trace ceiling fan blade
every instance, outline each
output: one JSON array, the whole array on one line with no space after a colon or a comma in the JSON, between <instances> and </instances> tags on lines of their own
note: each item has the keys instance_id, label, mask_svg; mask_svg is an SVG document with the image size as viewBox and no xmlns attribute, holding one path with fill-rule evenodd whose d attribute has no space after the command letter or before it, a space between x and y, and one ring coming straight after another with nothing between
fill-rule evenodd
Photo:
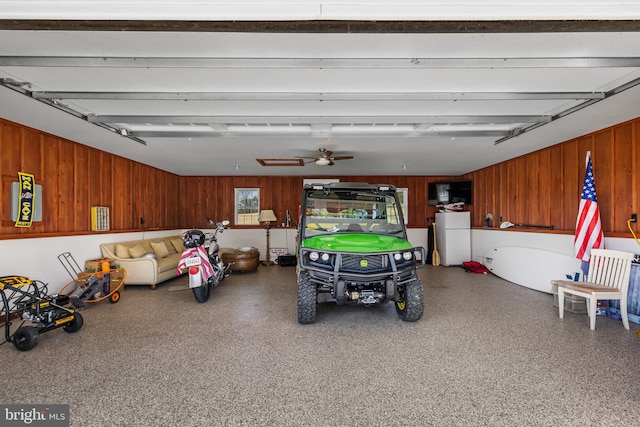
<instances>
[{"instance_id":1,"label":"ceiling fan blade","mask_svg":"<svg viewBox=\"0 0 640 427\"><path fill-rule=\"evenodd\" d=\"M342 160L353 159L355 156L333 156L333 151L329 151L323 148L318 149L320 155L315 157L307 156L293 156L294 158L301 159L305 159L304 164L315 163L321 166L330 166L334 165L334 160ZM321 161L321 164L316 162ZM328 162L329 163L323 163Z\"/></svg>"}]
</instances>

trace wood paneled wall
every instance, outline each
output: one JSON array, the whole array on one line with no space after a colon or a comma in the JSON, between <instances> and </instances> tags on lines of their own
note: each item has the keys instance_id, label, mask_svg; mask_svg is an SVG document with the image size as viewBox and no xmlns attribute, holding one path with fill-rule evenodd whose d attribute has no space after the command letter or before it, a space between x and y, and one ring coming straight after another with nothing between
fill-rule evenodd
<instances>
[{"instance_id":1,"label":"wood paneled wall","mask_svg":"<svg viewBox=\"0 0 640 427\"><path fill-rule=\"evenodd\" d=\"M179 228L180 206L177 202L180 177L173 174L17 124L0 119L0 174L2 181L0 196L2 203L2 222L0 226L0 235L56 235L90 232L90 206L110 206L111 230L118 231L141 229L140 218L145 218L144 228ZM11 218L11 182L17 181L17 172L33 173L36 183L43 186L42 202L43 222L33 222L32 228L16 228Z\"/></svg>"},{"instance_id":2,"label":"wood paneled wall","mask_svg":"<svg viewBox=\"0 0 640 427\"><path fill-rule=\"evenodd\" d=\"M313 176L220 176L182 177L14 123L0 119L0 175L2 179L0 194L3 203L0 239L20 235L60 235L90 232L90 205L110 206L112 231L142 230L140 218L145 218L145 229L206 227L206 218L234 220L234 188L259 188L261 192L261 209L274 209L280 223L284 221L287 208L295 222L301 194L302 180ZM636 147L640 133L640 119L631 121L467 174L458 178L474 180L474 204L468 208L472 213L472 226L481 227L488 212L493 214L495 227L499 226L501 219L515 223L554 226L554 232L573 233L584 173L586 152L591 150L599 204L605 233L628 237L627 220L632 212L640 213L640 175L636 174L640 165L640 151ZM408 218L410 227L426 227L437 210L426 203L428 182L455 178L444 176L334 176L342 181L385 183L408 189ZM37 184L43 184L43 221L27 229L16 228L11 220L10 181L16 181L18 171L35 174ZM516 139L505 143L518 143Z\"/></svg>"},{"instance_id":3,"label":"wood paneled wall","mask_svg":"<svg viewBox=\"0 0 640 427\"><path fill-rule=\"evenodd\" d=\"M261 198L260 209L273 209L280 223L284 221L288 209L294 222L297 222L297 212L301 199L301 192L303 185L303 179L330 177L298 176L247 176L243 177L225 176L204 176L200 177L180 177L180 192L189 203L188 208L183 214L185 227L205 227L207 217L217 220L229 219L233 225L234 213L234 188L259 188ZM408 189L408 219L410 227L424 227L429 223L428 218L433 217L437 208L427 205L427 187L429 182L452 178L439 176L331 176L343 182L366 182L374 184L382 183Z\"/></svg>"},{"instance_id":4,"label":"wood paneled wall","mask_svg":"<svg viewBox=\"0 0 640 427\"><path fill-rule=\"evenodd\" d=\"M629 236L627 221L632 213L640 213L640 152L637 148L640 131L640 118L621 124L467 174L465 178L474 180L475 195L472 216L474 226L481 226L487 213L493 213L495 227L499 226L499 218L514 223L554 226L554 230L574 233L579 202L585 171L586 152L591 152L599 208L604 232L608 235ZM504 143L517 144L517 138ZM638 229L638 223L632 225L635 233Z\"/></svg>"}]
</instances>

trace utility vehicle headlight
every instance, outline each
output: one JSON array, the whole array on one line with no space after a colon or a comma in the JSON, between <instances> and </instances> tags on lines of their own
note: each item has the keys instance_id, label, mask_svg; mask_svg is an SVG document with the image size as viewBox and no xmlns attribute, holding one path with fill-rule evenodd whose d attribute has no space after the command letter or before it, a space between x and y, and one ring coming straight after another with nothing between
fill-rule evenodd
<instances>
[{"instance_id":1,"label":"utility vehicle headlight","mask_svg":"<svg viewBox=\"0 0 640 427\"><path fill-rule=\"evenodd\" d=\"M396 261L400 261L402 257L402 254L400 253L396 253L394 254L394 258Z\"/></svg>"},{"instance_id":2,"label":"utility vehicle headlight","mask_svg":"<svg viewBox=\"0 0 640 427\"><path fill-rule=\"evenodd\" d=\"M402 255L402 256L404 259L405 260L411 260L413 258L413 254L410 252L404 252Z\"/></svg>"},{"instance_id":3,"label":"utility vehicle headlight","mask_svg":"<svg viewBox=\"0 0 640 427\"><path fill-rule=\"evenodd\" d=\"M319 253L317 252L310 252L309 255L309 259L312 261L317 261L319 258Z\"/></svg>"},{"instance_id":4,"label":"utility vehicle headlight","mask_svg":"<svg viewBox=\"0 0 640 427\"><path fill-rule=\"evenodd\" d=\"M322 261L326 262L329 261L330 256L329 255L328 253L323 253L321 256Z\"/></svg>"}]
</instances>

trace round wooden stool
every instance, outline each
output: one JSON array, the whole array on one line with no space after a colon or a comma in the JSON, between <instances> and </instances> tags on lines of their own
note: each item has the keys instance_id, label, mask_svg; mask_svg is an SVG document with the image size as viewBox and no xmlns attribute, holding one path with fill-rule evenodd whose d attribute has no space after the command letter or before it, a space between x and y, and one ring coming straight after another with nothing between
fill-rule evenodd
<instances>
[{"instance_id":1,"label":"round wooden stool","mask_svg":"<svg viewBox=\"0 0 640 427\"><path fill-rule=\"evenodd\" d=\"M250 250L243 250L239 249L229 250L221 250L221 259L226 264L230 264L230 271L252 271L256 272L259 265L259 260L260 254L259 250L255 248L251 248Z\"/></svg>"}]
</instances>

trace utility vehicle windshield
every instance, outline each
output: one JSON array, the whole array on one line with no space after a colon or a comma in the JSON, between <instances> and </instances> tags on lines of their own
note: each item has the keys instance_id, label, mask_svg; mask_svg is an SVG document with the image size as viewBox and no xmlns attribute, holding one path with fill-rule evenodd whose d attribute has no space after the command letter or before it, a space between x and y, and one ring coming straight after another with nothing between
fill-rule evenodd
<instances>
[{"instance_id":1,"label":"utility vehicle windshield","mask_svg":"<svg viewBox=\"0 0 640 427\"><path fill-rule=\"evenodd\" d=\"M336 190L329 192L320 190L309 192L306 199L305 212L302 212L303 225L302 230L304 238L326 233L370 233L392 235L403 237L404 233L402 212L397 201L395 193L382 193L375 194L353 190Z\"/></svg>"}]
</instances>

